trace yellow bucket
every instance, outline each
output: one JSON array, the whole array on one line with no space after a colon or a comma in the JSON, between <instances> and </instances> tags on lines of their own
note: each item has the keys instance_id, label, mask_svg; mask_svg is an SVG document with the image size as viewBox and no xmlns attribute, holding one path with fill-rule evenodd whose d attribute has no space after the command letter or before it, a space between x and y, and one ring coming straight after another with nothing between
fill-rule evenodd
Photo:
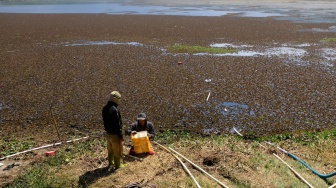
<instances>
[{"instance_id":1,"label":"yellow bucket","mask_svg":"<svg viewBox=\"0 0 336 188\"><path fill-rule=\"evenodd\" d=\"M149 141L149 137L147 135L147 131L140 131L142 132L137 132L137 134L133 135L131 135L132 144L134 147L134 152L137 154L149 152L151 150L151 146Z\"/></svg>"}]
</instances>

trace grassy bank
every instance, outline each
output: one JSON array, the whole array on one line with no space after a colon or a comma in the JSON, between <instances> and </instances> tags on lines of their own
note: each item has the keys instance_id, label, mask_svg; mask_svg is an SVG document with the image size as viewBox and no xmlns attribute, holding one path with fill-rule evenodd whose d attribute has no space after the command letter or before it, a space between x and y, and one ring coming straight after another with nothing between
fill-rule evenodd
<instances>
[{"instance_id":1,"label":"grassy bank","mask_svg":"<svg viewBox=\"0 0 336 188\"><path fill-rule=\"evenodd\" d=\"M218 179L224 184L230 187L306 187L303 183L278 159L271 153L276 153L312 185L316 187L327 187L335 183L335 176L324 180L314 174L298 162L278 152L275 147L268 146L264 141L269 141L283 148L299 157L317 171L324 174L333 172L336 164L335 147L336 129L322 132L307 132L291 134L282 134L263 137L258 137L231 135L215 135L203 136L169 130L158 134L156 141L166 147L170 147L177 151ZM160 187L195 187L194 183L184 170L179 162L169 153L153 143L152 144L156 152L155 156L146 156L141 162L125 156L124 162L128 166L111 172L105 171L106 161L106 155L105 142L103 138L98 138L59 147L55 155L48 157L42 158L32 163L31 167L27 168L22 175L15 179L13 183L5 186L6 187L122 187L133 182L139 182L144 179L150 184ZM220 187L219 184L184 161L198 182L203 187ZM126 156L129 149L129 140L126 140L124 151Z\"/></svg>"}]
</instances>

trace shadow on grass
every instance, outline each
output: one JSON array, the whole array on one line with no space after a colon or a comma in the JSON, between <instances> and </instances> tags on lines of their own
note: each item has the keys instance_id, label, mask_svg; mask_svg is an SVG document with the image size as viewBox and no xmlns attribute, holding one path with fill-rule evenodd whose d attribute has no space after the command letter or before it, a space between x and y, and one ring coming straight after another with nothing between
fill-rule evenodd
<instances>
[{"instance_id":1,"label":"shadow on grass","mask_svg":"<svg viewBox=\"0 0 336 188\"><path fill-rule=\"evenodd\" d=\"M78 188L86 188L93 184L96 181L101 178L108 176L116 171L115 170L107 167L102 167L104 168L98 168L94 170L85 172L84 174L79 177L78 184ZM128 155L124 156L123 158L124 162L130 162L137 161L135 160L141 161L145 158L149 156L148 154L144 153L145 154Z\"/></svg>"},{"instance_id":2,"label":"shadow on grass","mask_svg":"<svg viewBox=\"0 0 336 188\"><path fill-rule=\"evenodd\" d=\"M102 167L104 168L99 168L92 171L88 171L84 173L84 174L79 177L78 186L78 187L83 188L85 188L89 186L95 182L97 180L101 178L105 177L109 175L115 171L113 168L113 170L109 170L108 167Z\"/></svg>"}]
</instances>

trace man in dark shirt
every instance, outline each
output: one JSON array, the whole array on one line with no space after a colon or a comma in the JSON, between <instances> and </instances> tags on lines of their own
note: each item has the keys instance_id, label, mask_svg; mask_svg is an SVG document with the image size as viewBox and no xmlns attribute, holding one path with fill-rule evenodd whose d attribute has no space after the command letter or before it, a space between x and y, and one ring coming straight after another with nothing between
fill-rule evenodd
<instances>
[{"instance_id":1,"label":"man in dark shirt","mask_svg":"<svg viewBox=\"0 0 336 188\"><path fill-rule=\"evenodd\" d=\"M128 135L135 134L138 132L143 131L147 131L147 134L150 140L153 140L155 136L155 132L154 127L152 122L148 121L147 115L144 113L140 113L137 118L137 121L132 123L125 131L125 135ZM132 145L130 152L130 154L134 154L134 148ZM154 151L151 147L151 149L149 152L150 155L154 155Z\"/></svg>"},{"instance_id":2,"label":"man in dark shirt","mask_svg":"<svg viewBox=\"0 0 336 188\"><path fill-rule=\"evenodd\" d=\"M107 103L103 108L102 113L102 117L103 117L105 132L106 130L108 157L108 168L112 166L114 164L116 169L117 169L124 166L120 163L123 151L123 138L122 129L123 125L122 122L121 115L117 107L118 107L119 101L121 98L120 92L114 91L112 93L111 91L110 99Z\"/></svg>"}]
</instances>

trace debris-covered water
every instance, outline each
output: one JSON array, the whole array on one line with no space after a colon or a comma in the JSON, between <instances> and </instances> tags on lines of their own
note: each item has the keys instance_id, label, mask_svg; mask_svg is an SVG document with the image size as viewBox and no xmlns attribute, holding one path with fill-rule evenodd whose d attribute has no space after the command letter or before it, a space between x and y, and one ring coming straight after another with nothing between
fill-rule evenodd
<instances>
[{"instance_id":1,"label":"debris-covered water","mask_svg":"<svg viewBox=\"0 0 336 188\"><path fill-rule=\"evenodd\" d=\"M22 4L15 1L1 1L0 12L37 13L40 14L0 14L2 32L0 45L1 49L0 112L1 134L6 136L9 130L13 135L23 134L22 130L31 131L31 136L35 130L47 135L53 133L53 119L50 115L52 110L64 136L71 136L101 130L101 119L100 110L111 90L120 90L125 100L120 106L126 124L131 123L139 112L146 112L159 130L174 129L193 131L208 134L228 131L235 125L246 131L262 134L306 130L314 130L334 127L336 102L335 97L335 43L323 40L335 37L335 23L328 20L334 12L333 5L322 7L316 6L316 2L304 1L258 5L253 3L245 5L239 4L202 5L198 0L195 4L186 4L175 6L158 1L156 5L144 1L140 3L115 1L91 4L60 1L56 3L43 4L39 2ZM214 48L234 48L236 53L222 54L191 54L167 53L167 47L175 44L198 45ZM312 17L302 16L301 11L294 13L295 5L302 3L302 11L315 11ZM201 15L206 10L219 15ZM291 19L295 17L295 22L281 21L277 19ZM329 5L330 1L318 1L323 5ZM326 23L321 23L324 14ZM75 13L96 13L94 15ZM306 8L315 5L316 9ZM74 14L60 14L65 12Z\"/></svg>"}]
</instances>

